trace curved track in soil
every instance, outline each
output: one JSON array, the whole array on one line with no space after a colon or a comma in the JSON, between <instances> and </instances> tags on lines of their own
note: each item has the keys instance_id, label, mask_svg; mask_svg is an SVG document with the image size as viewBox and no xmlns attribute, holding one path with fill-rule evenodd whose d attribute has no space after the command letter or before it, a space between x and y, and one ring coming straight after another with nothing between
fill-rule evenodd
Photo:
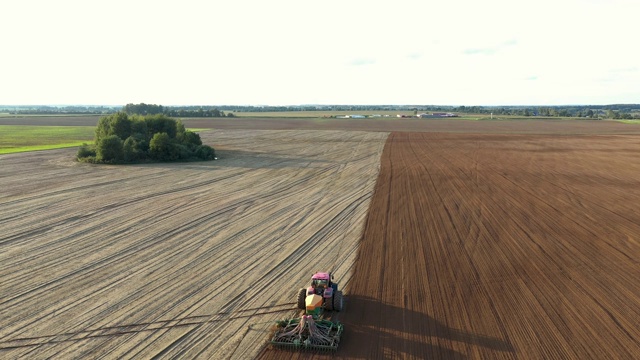
<instances>
[{"instance_id":1,"label":"curved track in soil","mask_svg":"<svg viewBox=\"0 0 640 360\"><path fill-rule=\"evenodd\" d=\"M388 139L382 158L382 165L347 294L346 310L339 315L346 332L338 352L331 355L264 349L262 359L294 358L389 359L393 358L424 359L470 358L475 359L633 359L640 355L640 176L640 139L636 136L592 136L470 135L414 133L393 133Z\"/></svg>"},{"instance_id":2,"label":"curved track in soil","mask_svg":"<svg viewBox=\"0 0 640 360\"><path fill-rule=\"evenodd\" d=\"M320 131L213 131L201 133L203 142L215 146L220 160L211 162L117 166L97 166L73 162L74 149L1 155L0 221L0 358L150 358L155 356L171 358L252 358L260 349L274 320L293 315L295 307L290 296L317 269L333 270L347 283L379 167L379 160L387 133Z\"/></svg>"}]
</instances>

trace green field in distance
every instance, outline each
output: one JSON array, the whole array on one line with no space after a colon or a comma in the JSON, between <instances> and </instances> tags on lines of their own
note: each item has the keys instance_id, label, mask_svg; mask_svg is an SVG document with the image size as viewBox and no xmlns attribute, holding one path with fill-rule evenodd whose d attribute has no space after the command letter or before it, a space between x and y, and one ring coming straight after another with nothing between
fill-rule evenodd
<instances>
[{"instance_id":1,"label":"green field in distance","mask_svg":"<svg viewBox=\"0 0 640 360\"><path fill-rule=\"evenodd\" d=\"M34 126L0 125L0 154L3 154L62 148L80 146L84 143L92 144L94 137L95 127L91 126ZM195 132L207 129L188 129Z\"/></svg>"},{"instance_id":2,"label":"green field in distance","mask_svg":"<svg viewBox=\"0 0 640 360\"><path fill-rule=\"evenodd\" d=\"M83 143L89 143L93 141L95 127L83 126L74 127L64 126L25 126L3 125L0 128L0 154L52 149L79 146Z\"/></svg>"}]
</instances>

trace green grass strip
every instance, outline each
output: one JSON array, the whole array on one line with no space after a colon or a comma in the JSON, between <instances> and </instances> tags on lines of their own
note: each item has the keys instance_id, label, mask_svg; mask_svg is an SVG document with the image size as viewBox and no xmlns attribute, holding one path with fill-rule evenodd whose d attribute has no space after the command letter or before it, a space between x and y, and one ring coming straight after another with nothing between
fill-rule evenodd
<instances>
[{"instance_id":1,"label":"green grass strip","mask_svg":"<svg viewBox=\"0 0 640 360\"><path fill-rule=\"evenodd\" d=\"M58 144L47 145L33 146L18 147L10 148L0 148L0 154L6 154L24 152L55 149L73 147L78 147L87 142L85 141L83 142L70 143Z\"/></svg>"},{"instance_id":2,"label":"green grass strip","mask_svg":"<svg viewBox=\"0 0 640 360\"><path fill-rule=\"evenodd\" d=\"M38 126L16 125L0 125L0 154L4 154L53 149L81 146L83 143L92 144L94 139L95 127L91 126ZM189 128L188 130L195 132L207 131L212 129L200 128Z\"/></svg>"},{"instance_id":3,"label":"green grass strip","mask_svg":"<svg viewBox=\"0 0 640 360\"><path fill-rule=\"evenodd\" d=\"M91 143L94 137L95 127L39 126L26 126L2 125L0 128L0 154L42 150L79 146L83 143Z\"/></svg>"}]
</instances>

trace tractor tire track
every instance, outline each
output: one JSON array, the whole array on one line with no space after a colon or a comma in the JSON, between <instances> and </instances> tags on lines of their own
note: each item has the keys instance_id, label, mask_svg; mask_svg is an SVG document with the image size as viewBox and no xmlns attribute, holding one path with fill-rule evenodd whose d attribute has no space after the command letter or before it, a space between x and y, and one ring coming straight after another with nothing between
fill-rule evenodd
<instances>
[{"instance_id":1,"label":"tractor tire track","mask_svg":"<svg viewBox=\"0 0 640 360\"><path fill-rule=\"evenodd\" d=\"M13 188L0 197L0 276L3 280L0 286L0 357L57 358L141 358L162 357L249 358L258 353L273 320L292 315L291 301L297 288L308 281L309 274L330 264L340 271L339 277L348 283L350 272L375 179L386 133L323 131L222 131L201 133L204 142L215 146L219 160L215 162L102 167L72 162L73 150L3 156L3 180Z\"/></svg>"}]
</instances>

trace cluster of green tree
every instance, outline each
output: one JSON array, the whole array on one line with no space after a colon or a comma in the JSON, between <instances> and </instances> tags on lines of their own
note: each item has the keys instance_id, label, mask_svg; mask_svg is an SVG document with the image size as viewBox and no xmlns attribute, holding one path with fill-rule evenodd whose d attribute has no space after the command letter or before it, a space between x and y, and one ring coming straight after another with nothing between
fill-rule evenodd
<instances>
[{"instance_id":1,"label":"cluster of green tree","mask_svg":"<svg viewBox=\"0 0 640 360\"><path fill-rule=\"evenodd\" d=\"M632 114L629 112L615 111L617 110L608 109L606 112L606 118L611 119L636 119L640 118L640 114L636 114L636 115Z\"/></svg>"},{"instance_id":2,"label":"cluster of green tree","mask_svg":"<svg viewBox=\"0 0 640 360\"><path fill-rule=\"evenodd\" d=\"M135 114L145 115L164 114L168 116L179 117L232 117L235 116L231 113L226 114L217 108L208 106L167 106L167 107L160 105L140 103L141 104L135 104L129 103L123 107L123 111L130 115Z\"/></svg>"},{"instance_id":3,"label":"cluster of green tree","mask_svg":"<svg viewBox=\"0 0 640 360\"><path fill-rule=\"evenodd\" d=\"M135 104L129 103L123 107L122 111L130 115L136 114L143 115L147 115L164 114L165 109L162 105L148 104L143 103Z\"/></svg>"},{"instance_id":4,"label":"cluster of green tree","mask_svg":"<svg viewBox=\"0 0 640 360\"><path fill-rule=\"evenodd\" d=\"M211 160L215 158L214 148L202 144L199 134L186 130L181 122L161 114L153 115L129 115L123 112L119 112L100 119L95 132L94 144L81 146L77 154L77 161L97 163L132 163L150 161L172 161Z\"/></svg>"},{"instance_id":5,"label":"cluster of green tree","mask_svg":"<svg viewBox=\"0 0 640 360\"><path fill-rule=\"evenodd\" d=\"M0 111L12 114L18 114L22 115L26 114L49 115L72 114L81 114L94 115L109 114L118 111L119 107L103 106L9 106L5 105L0 107Z\"/></svg>"}]
</instances>

